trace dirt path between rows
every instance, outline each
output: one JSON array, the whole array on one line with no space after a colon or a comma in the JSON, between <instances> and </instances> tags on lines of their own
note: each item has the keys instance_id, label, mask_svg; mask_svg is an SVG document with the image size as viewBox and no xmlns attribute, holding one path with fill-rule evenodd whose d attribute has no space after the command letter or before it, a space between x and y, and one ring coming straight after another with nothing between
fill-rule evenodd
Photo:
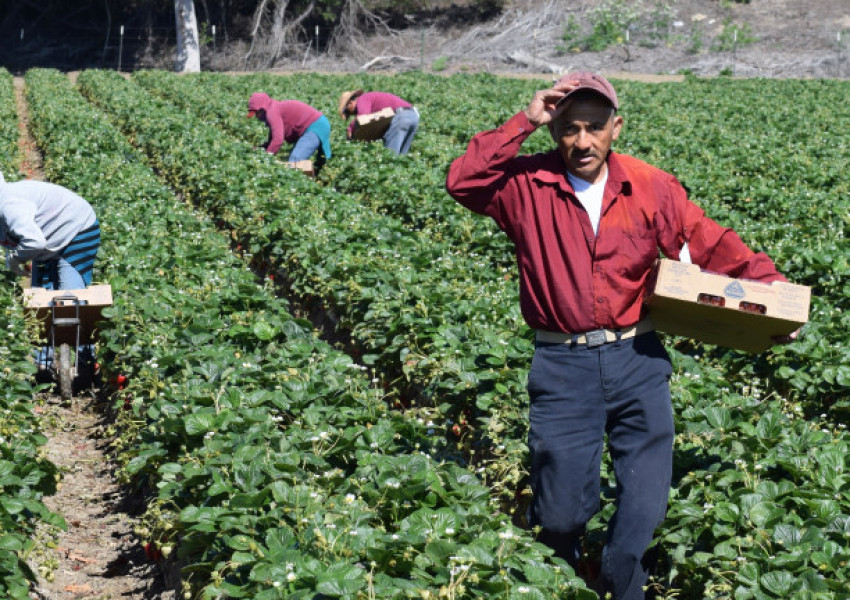
<instances>
[{"instance_id":1,"label":"dirt path between rows","mask_svg":"<svg viewBox=\"0 0 850 600\"><path fill-rule=\"evenodd\" d=\"M135 600L172 599L174 592L164 591L157 564L149 562L140 543L133 533L136 522L134 516L142 510L134 496L116 482L109 452L108 413L97 389L76 395L69 406L62 406L58 395L42 395L35 399L36 410L40 415L44 433L48 439L44 452L47 458L59 467L62 477L58 493L43 500L49 509L63 516L69 527L51 542L51 532L42 529L37 538L43 546L34 553L30 565L34 572L43 574L30 595L35 600ZM22 78L14 78L20 132L19 145L23 159L21 169L26 178L45 180L42 157L29 129L29 117Z\"/></svg>"},{"instance_id":2,"label":"dirt path between rows","mask_svg":"<svg viewBox=\"0 0 850 600\"><path fill-rule=\"evenodd\" d=\"M14 77L15 100L19 117L19 139L18 144L22 159L21 170L25 177L31 179L44 180L42 158L29 131L29 115L26 103L24 81L23 77Z\"/></svg>"},{"instance_id":3,"label":"dirt path between rows","mask_svg":"<svg viewBox=\"0 0 850 600\"><path fill-rule=\"evenodd\" d=\"M48 441L45 450L47 458L59 467L62 474L62 485L56 495L43 499L49 509L63 516L68 524L67 531L60 532L54 548L46 548L37 560L42 567L47 566L49 575L40 581L32 597L41 600L103 600L112 599L145 600L174 597L156 590L157 571L155 565L149 562L133 533L135 508L124 490L115 482L108 454L109 439L103 434L106 423L97 406L96 392L74 397L71 406L60 406L58 397L50 396L40 405Z\"/></svg>"}]
</instances>

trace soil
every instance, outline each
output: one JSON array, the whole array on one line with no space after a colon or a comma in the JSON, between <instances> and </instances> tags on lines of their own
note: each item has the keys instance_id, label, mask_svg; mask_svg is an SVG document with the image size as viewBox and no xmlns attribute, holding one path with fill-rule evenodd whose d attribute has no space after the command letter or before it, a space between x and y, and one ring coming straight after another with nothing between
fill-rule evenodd
<instances>
[{"instance_id":1,"label":"soil","mask_svg":"<svg viewBox=\"0 0 850 600\"><path fill-rule=\"evenodd\" d=\"M61 487L55 495L44 499L47 508L65 517L68 527L53 543L44 546L32 566L49 564L49 577L40 580L31 597L41 600L105 600L110 599L143 600L174 598L173 592L163 592L157 565L149 561L133 531L140 508L132 495L115 481L109 455L109 437L104 433L107 423L95 391L86 395L76 395L70 406L61 406L58 397L46 397L38 407L48 425L44 433L49 438L45 449L46 457L59 467L63 475Z\"/></svg>"},{"instance_id":2,"label":"soil","mask_svg":"<svg viewBox=\"0 0 850 600\"><path fill-rule=\"evenodd\" d=\"M22 159L21 171L24 176L31 179L43 179L42 162L42 158L32 137L29 132L29 119L24 90L24 80L20 77L14 77L15 98L17 110L19 117L19 139L18 143Z\"/></svg>"},{"instance_id":3,"label":"soil","mask_svg":"<svg viewBox=\"0 0 850 600\"><path fill-rule=\"evenodd\" d=\"M35 600L100 600L117 599L132 600L173 599L174 592L165 589L164 578L158 564L148 561L140 541L132 534L139 515L144 508L136 495L116 482L111 461L107 431L109 412L97 388L76 396L69 405L63 405L58 395L42 394L34 399L35 411L40 414L47 442L43 453L61 470L62 478L57 494L44 498L45 505L52 511L63 516L68 529L57 533L42 527L37 535L39 547L30 560L30 568L41 576L30 595ZM27 178L44 180L42 157L29 131L29 117L25 99L23 78L15 78L16 101L19 115L19 146L23 157L21 171Z\"/></svg>"}]
</instances>

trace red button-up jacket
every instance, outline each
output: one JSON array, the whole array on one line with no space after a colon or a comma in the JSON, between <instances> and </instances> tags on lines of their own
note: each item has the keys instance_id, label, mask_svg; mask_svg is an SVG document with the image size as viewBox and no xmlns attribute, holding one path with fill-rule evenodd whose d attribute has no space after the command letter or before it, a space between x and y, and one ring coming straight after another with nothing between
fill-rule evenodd
<instances>
[{"instance_id":1,"label":"red button-up jacket","mask_svg":"<svg viewBox=\"0 0 850 600\"><path fill-rule=\"evenodd\" d=\"M684 242L688 242L692 261L704 269L733 277L768 282L785 279L765 254L751 251L733 230L722 227L704 215L704 211L690 201L677 178L630 156L609 152L607 180L597 234L566 176L566 167L558 150L543 154L517 156L522 142L536 129L521 112L501 127L474 136L465 153L451 164L446 185L449 194L468 209L492 217L514 243L519 272L521 311L529 327L548 331L578 333L600 328L614 329L631 326L644 317L647 281L660 249L668 258L677 259Z\"/></svg>"}]
</instances>

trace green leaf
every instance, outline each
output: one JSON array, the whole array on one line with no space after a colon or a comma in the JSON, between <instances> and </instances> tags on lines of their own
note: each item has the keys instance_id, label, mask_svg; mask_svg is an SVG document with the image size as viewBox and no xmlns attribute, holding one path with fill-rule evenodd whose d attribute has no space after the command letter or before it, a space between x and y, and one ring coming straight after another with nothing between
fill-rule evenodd
<instances>
[{"instance_id":1,"label":"green leaf","mask_svg":"<svg viewBox=\"0 0 850 600\"><path fill-rule=\"evenodd\" d=\"M494 561L494 557L490 549L482 542L474 542L458 549L456 555L462 559L462 560L480 564L488 567L493 565Z\"/></svg>"},{"instance_id":2,"label":"green leaf","mask_svg":"<svg viewBox=\"0 0 850 600\"><path fill-rule=\"evenodd\" d=\"M425 553L432 561L436 565L443 565L448 557L451 556L456 548L456 544L450 541L444 540L434 540L425 546Z\"/></svg>"},{"instance_id":3,"label":"green leaf","mask_svg":"<svg viewBox=\"0 0 850 600\"><path fill-rule=\"evenodd\" d=\"M25 507L25 503L18 499L9 497L0 497L0 504L7 513L12 514L17 514L23 511Z\"/></svg>"},{"instance_id":4,"label":"green leaf","mask_svg":"<svg viewBox=\"0 0 850 600\"><path fill-rule=\"evenodd\" d=\"M725 431L729 429L732 423L732 418L729 410L721 407L707 407L704 411L707 420L712 427L719 431Z\"/></svg>"},{"instance_id":5,"label":"green leaf","mask_svg":"<svg viewBox=\"0 0 850 600\"><path fill-rule=\"evenodd\" d=\"M256 337L261 340L266 341L273 339L277 334L277 329L273 326L264 321L259 321L254 323L253 328L253 332Z\"/></svg>"},{"instance_id":6,"label":"green leaf","mask_svg":"<svg viewBox=\"0 0 850 600\"><path fill-rule=\"evenodd\" d=\"M750 563L741 564L736 577L736 580L751 587L757 587L759 579L759 566L756 564Z\"/></svg>"},{"instance_id":7,"label":"green leaf","mask_svg":"<svg viewBox=\"0 0 850 600\"><path fill-rule=\"evenodd\" d=\"M8 534L0 536L0 550L3 550L17 552L23 550L24 547L22 539L14 535Z\"/></svg>"},{"instance_id":8,"label":"green leaf","mask_svg":"<svg viewBox=\"0 0 850 600\"><path fill-rule=\"evenodd\" d=\"M782 515L782 511L777 508L775 504L768 502L761 502L754 505L749 511L748 517L756 526L764 528L772 521Z\"/></svg>"},{"instance_id":9,"label":"green leaf","mask_svg":"<svg viewBox=\"0 0 850 600\"><path fill-rule=\"evenodd\" d=\"M352 565L339 563L330 566L324 571L318 574L318 579L316 587L317 591L332 597L343 597L347 595L352 594L363 588L365 584L365 575L363 570Z\"/></svg>"},{"instance_id":10,"label":"green leaf","mask_svg":"<svg viewBox=\"0 0 850 600\"><path fill-rule=\"evenodd\" d=\"M787 598L789 593L793 590L796 577L790 573L783 571L774 571L762 575L759 581L762 587L775 596L781 598Z\"/></svg>"},{"instance_id":11,"label":"green leaf","mask_svg":"<svg viewBox=\"0 0 850 600\"><path fill-rule=\"evenodd\" d=\"M212 413L192 413L184 417L184 424L187 434L192 435L198 435L205 434L216 429L216 415Z\"/></svg>"},{"instance_id":12,"label":"green leaf","mask_svg":"<svg viewBox=\"0 0 850 600\"><path fill-rule=\"evenodd\" d=\"M231 562L235 565L249 565L254 563L257 561L257 557L253 554L249 552L235 551L231 556Z\"/></svg>"},{"instance_id":13,"label":"green leaf","mask_svg":"<svg viewBox=\"0 0 850 600\"><path fill-rule=\"evenodd\" d=\"M718 519L730 523L737 523L740 513L738 506L727 502L720 502L714 507L713 512Z\"/></svg>"},{"instance_id":14,"label":"green leaf","mask_svg":"<svg viewBox=\"0 0 850 600\"><path fill-rule=\"evenodd\" d=\"M778 524L774 530L773 537L774 541L787 549L790 549L799 544L801 540L801 533L799 529L787 524Z\"/></svg>"}]
</instances>

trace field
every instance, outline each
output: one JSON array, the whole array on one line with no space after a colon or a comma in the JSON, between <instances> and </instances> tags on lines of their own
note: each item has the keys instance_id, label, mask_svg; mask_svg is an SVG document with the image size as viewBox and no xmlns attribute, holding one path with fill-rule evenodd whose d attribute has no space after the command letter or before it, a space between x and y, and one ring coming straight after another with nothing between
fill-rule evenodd
<instances>
[{"instance_id":1,"label":"field","mask_svg":"<svg viewBox=\"0 0 850 600\"><path fill-rule=\"evenodd\" d=\"M519 313L512 247L494 225L456 205L443 190L447 167L475 132L495 127L522 108L545 82L478 75L431 76L413 72L397 76L137 73L128 79L109 71L84 71L74 83L56 70L30 70L26 76L26 101L48 179L78 191L98 210L104 239L95 279L112 284L116 301L101 329L99 354L114 412L114 453L121 479L149 500L137 537L166 568L179 569L184 598L451 598L596 598L582 580L534 539L523 519L528 501L525 382L533 340ZM757 356L668 337L677 432L669 513L656 534L653 589L665 598L850 598L850 363L848 359L850 117L841 112L850 84L832 81L689 79L682 83L653 84L616 80L626 125L616 148L674 172L711 216L736 230L752 248L766 251L790 280L813 287L811 319L799 341ZM44 441L34 410L30 341L10 274L0 300L4 335L0 427L0 596L26 599L35 521L63 525L40 501L55 490L58 471L38 453ZM332 122L334 155L315 181L280 166L273 158L250 149L265 139L265 127L244 117L246 100L253 91L303 100L323 110ZM340 91L357 87L383 89L413 100L423 116L411 154L393 158L378 144L349 143L335 108ZM0 169L12 180L19 164L11 75L0 71ZM603 509L590 525L586 549L591 562L599 557L616 483L604 464ZM523 148L530 152L548 149L552 141L537 131Z\"/></svg>"}]
</instances>

